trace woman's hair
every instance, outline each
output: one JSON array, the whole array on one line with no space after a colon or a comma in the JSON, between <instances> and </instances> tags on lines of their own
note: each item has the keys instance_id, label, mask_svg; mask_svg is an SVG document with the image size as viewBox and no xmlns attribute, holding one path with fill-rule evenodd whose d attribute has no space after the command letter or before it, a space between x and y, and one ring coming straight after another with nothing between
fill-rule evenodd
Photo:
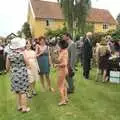
<instances>
[{"instance_id":1,"label":"woman's hair","mask_svg":"<svg viewBox=\"0 0 120 120\"><path fill-rule=\"evenodd\" d=\"M40 36L38 39L38 43L36 43L40 45L40 41L43 40L44 40L45 44L47 42L45 40L47 39L43 36Z\"/></svg>"},{"instance_id":2,"label":"woman's hair","mask_svg":"<svg viewBox=\"0 0 120 120\"><path fill-rule=\"evenodd\" d=\"M66 32L63 34L65 35L71 39L72 39L72 35L70 33Z\"/></svg>"},{"instance_id":3,"label":"woman's hair","mask_svg":"<svg viewBox=\"0 0 120 120\"><path fill-rule=\"evenodd\" d=\"M61 49L65 49L69 46L68 45L67 41L63 40L60 40L58 44Z\"/></svg>"},{"instance_id":4,"label":"woman's hair","mask_svg":"<svg viewBox=\"0 0 120 120\"><path fill-rule=\"evenodd\" d=\"M26 44L30 43L30 44L32 43L28 40L27 39Z\"/></svg>"},{"instance_id":5,"label":"woman's hair","mask_svg":"<svg viewBox=\"0 0 120 120\"><path fill-rule=\"evenodd\" d=\"M41 36L38 38L39 42L43 39L45 42L46 38L43 36Z\"/></svg>"},{"instance_id":6,"label":"woman's hair","mask_svg":"<svg viewBox=\"0 0 120 120\"><path fill-rule=\"evenodd\" d=\"M114 43L114 47L115 51L120 51L120 46L118 42L119 41L115 41Z\"/></svg>"},{"instance_id":7,"label":"woman's hair","mask_svg":"<svg viewBox=\"0 0 120 120\"><path fill-rule=\"evenodd\" d=\"M35 38L34 41L37 45L38 43L38 38Z\"/></svg>"},{"instance_id":8,"label":"woman's hair","mask_svg":"<svg viewBox=\"0 0 120 120\"><path fill-rule=\"evenodd\" d=\"M30 40L27 40L26 42L26 46L27 44L30 43L31 47L30 49L32 49L32 44ZM25 45L25 49L26 47Z\"/></svg>"}]
</instances>

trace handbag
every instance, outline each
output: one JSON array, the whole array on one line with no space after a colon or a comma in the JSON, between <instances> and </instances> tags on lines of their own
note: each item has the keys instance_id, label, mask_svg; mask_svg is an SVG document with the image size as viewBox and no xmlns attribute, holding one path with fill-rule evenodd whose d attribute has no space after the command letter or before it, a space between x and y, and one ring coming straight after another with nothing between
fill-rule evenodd
<instances>
[{"instance_id":1,"label":"handbag","mask_svg":"<svg viewBox=\"0 0 120 120\"><path fill-rule=\"evenodd\" d=\"M113 83L120 83L120 71L110 71L110 82Z\"/></svg>"}]
</instances>

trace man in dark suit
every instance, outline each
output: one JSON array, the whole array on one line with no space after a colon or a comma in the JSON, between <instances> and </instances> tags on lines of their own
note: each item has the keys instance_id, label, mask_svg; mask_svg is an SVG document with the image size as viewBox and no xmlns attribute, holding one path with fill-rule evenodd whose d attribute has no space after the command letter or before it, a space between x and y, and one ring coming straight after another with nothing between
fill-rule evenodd
<instances>
[{"instance_id":1,"label":"man in dark suit","mask_svg":"<svg viewBox=\"0 0 120 120\"><path fill-rule=\"evenodd\" d=\"M88 80L89 78L89 72L91 68L91 64L92 52L92 40L91 42L92 37L92 33L90 32L89 31L86 35L85 40L84 38L83 51L83 76L86 77L84 78Z\"/></svg>"}]
</instances>

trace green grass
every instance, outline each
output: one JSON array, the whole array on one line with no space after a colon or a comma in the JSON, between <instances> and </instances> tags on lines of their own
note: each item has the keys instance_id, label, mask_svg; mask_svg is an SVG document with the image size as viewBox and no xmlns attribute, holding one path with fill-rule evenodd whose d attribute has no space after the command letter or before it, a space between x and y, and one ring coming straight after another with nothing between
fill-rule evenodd
<instances>
[{"instance_id":1,"label":"green grass","mask_svg":"<svg viewBox=\"0 0 120 120\"><path fill-rule=\"evenodd\" d=\"M54 93L48 92L49 91L44 92L41 92L40 87L40 82L37 83L36 87L38 94L38 95L31 100L29 100L29 103L31 108L31 112L24 114L21 113L16 111L16 100L15 96L10 90L10 80L9 80L7 75L1 76L0 77L0 120L120 120L120 85L107 83L103 84L104 83L96 83L95 80L96 71L93 69L91 73L91 80L87 81L82 77L82 69L81 69L76 73L75 80L75 87L76 85L75 93L69 96L70 97L70 101L68 105L60 107L57 106L58 100L59 102L59 97L58 92ZM52 71L51 76L52 83L55 88L56 88L56 75L55 71Z\"/></svg>"}]
</instances>

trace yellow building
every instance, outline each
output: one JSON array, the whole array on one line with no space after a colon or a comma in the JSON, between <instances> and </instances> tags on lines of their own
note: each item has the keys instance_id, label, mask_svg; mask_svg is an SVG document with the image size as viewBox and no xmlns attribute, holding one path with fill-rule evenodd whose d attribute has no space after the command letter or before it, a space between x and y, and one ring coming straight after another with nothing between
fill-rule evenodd
<instances>
[{"instance_id":1,"label":"yellow building","mask_svg":"<svg viewBox=\"0 0 120 120\"><path fill-rule=\"evenodd\" d=\"M111 30L115 30L116 28L117 23L115 19L113 17L108 10L102 9L92 8L89 13L87 18L87 22L90 23L92 23L94 26L94 30L95 34L97 32L106 32Z\"/></svg>"},{"instance_id":2,"label":"yellow building","mask_svg":"<svg viewBox=\"0 0 120 120\"><path fill-rule=\"evenodd\" d=\"M28 22L30 25L31 30L34 37L39 37L40 35L44 35L45 31L46 33L47 29L49 29L56 30L54 29L62 28L64 25L64 17L62 13L62 11L58 3L45 1L39 0L29 0L28 20ZM112 16L109 12L108 10L92 8L89 13L88 17L87 18L87 22L93 24L94 26L94 32L105 32L111 30L116 29L116 22Z\"/></svg>"}]
</instances>

